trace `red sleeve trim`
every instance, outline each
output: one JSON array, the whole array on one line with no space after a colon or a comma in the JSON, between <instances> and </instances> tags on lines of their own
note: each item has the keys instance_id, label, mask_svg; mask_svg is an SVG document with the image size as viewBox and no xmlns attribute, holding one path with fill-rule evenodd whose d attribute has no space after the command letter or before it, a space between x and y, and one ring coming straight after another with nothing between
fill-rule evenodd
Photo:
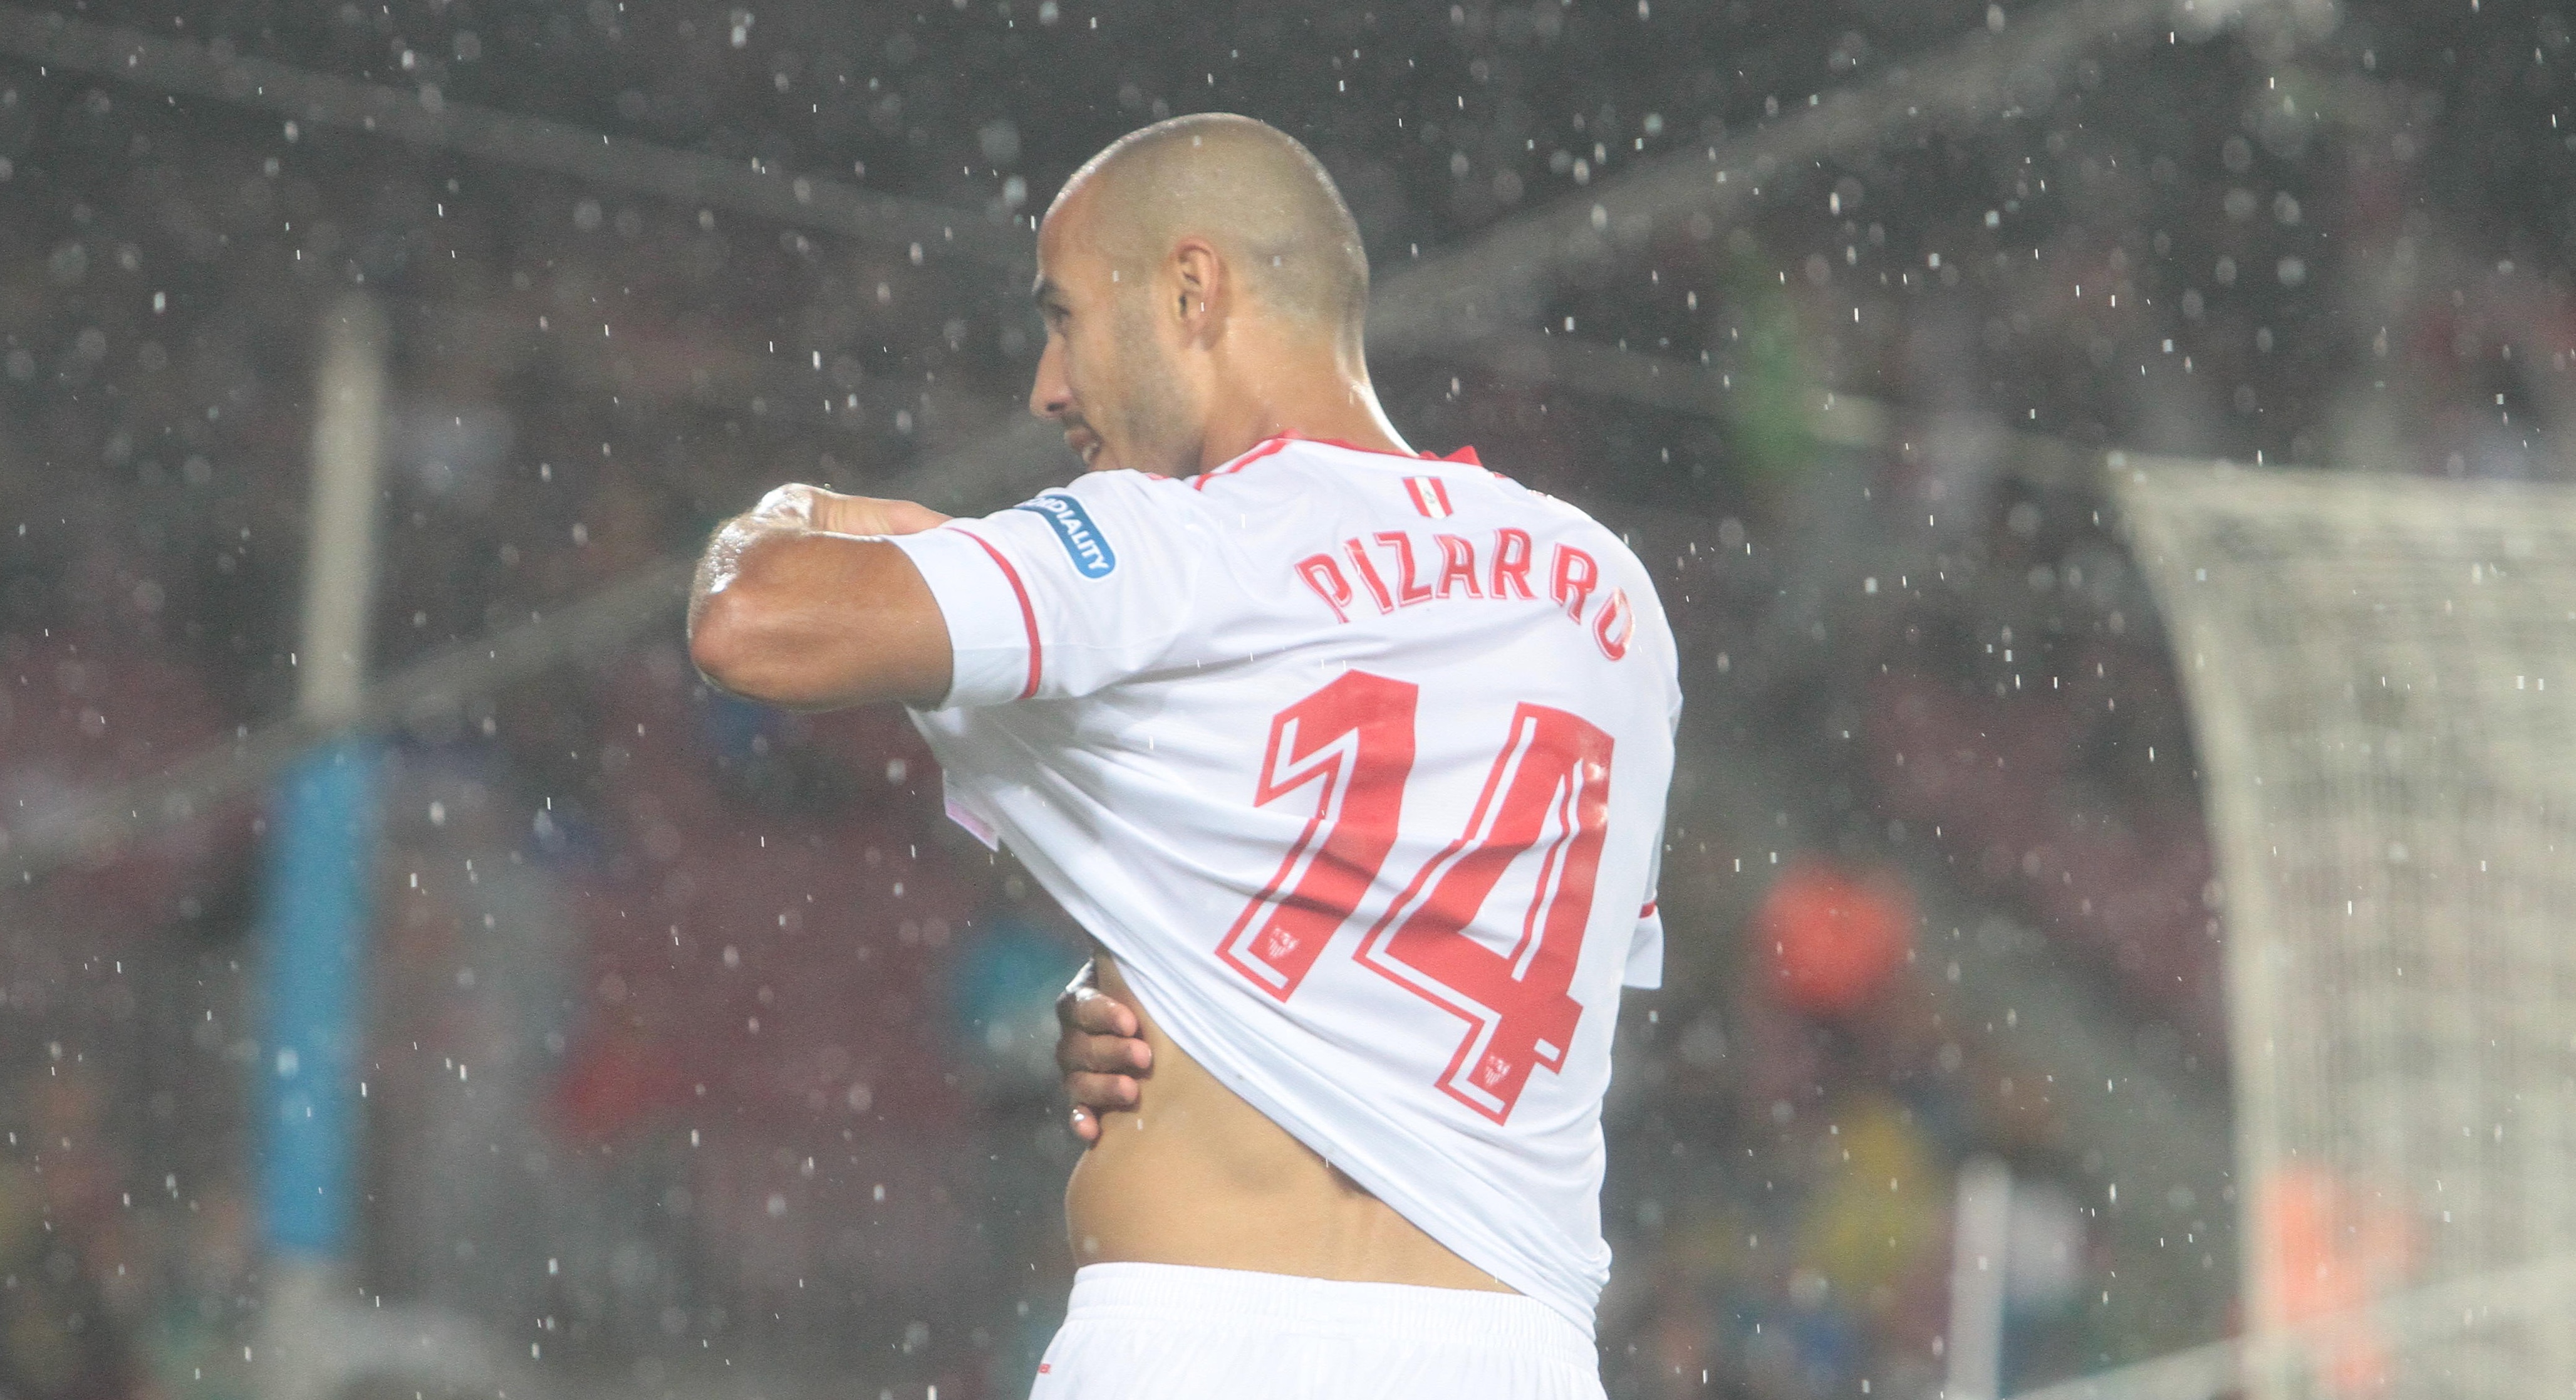
<instances>
[{"instance_id":1,"label":"red sleeve trim","mask_svg":"<svg viewBox=\"0 0 2576 1400\"><path fill-rule=\"evenodd\" d=\"M1641 908L1638 914L1639 921L1656 916L1659 906L1659 901L1649 899Z\"/></svg>"},{"instance_id":2,"label":"red sleeve trim","mask_svg":"<svg viewBox=\"0 0 2576 1400\"><path fill-rule=\"evenodd\" d=\"M1030 596L1019 573L1005 555L990 543L969 531L959 528L956 532L975 541L992 558L1009 583L1021 610L1029 648L1029 661L1027 681L1018 699L1031 699L1037 694L1042 672L1042 649L1039 628Z\"/></svg>"}]
</instances>

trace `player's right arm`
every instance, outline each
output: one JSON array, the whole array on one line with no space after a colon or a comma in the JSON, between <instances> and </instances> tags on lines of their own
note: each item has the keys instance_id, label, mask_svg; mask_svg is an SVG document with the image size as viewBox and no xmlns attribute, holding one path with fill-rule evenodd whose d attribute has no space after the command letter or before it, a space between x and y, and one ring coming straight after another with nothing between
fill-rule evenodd
<instances>
[{"instance_id":1,"label":"player's right arm","mask_svg":"<svg viewBox=\"0 0 2576 1400\"><path fill-rule=\"evenodd\" d=\"M792 708L828 708L885 700L934 704L949 690L952 662L947 628L929 586L903 551L878 536L914 533L938 525L948 518L911 502L844 496L800 484L775 489L752 510L717 527L698 567L688 610L691 658L711 681L737 695Z\"/></svg>"}]
</instances>

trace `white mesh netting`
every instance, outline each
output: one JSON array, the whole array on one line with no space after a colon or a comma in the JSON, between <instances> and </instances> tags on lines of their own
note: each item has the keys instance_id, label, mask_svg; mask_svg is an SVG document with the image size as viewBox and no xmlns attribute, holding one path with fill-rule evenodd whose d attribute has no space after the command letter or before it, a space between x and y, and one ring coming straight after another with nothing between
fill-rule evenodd
<instances>
[{"instance_id":1,"label":"white mesh netting","mask_svg":"<svg viewBox=\"0 0 2576 1400\"><path fill-rule=\"evenodd\" d=\"M2112 482L2161 605L2189 696L2224 889L2250 1333L2305 1332L2247 1378L2249 1396L2525 1397L2576 1390L2576 1297L2548 1307L2504 1298L2452 1308L2432 1326L2324 1322L2392 1292L2576 1253L2576 489L2351 473L2262 471L2114 456Z\"/></svg>"}]
</instances>

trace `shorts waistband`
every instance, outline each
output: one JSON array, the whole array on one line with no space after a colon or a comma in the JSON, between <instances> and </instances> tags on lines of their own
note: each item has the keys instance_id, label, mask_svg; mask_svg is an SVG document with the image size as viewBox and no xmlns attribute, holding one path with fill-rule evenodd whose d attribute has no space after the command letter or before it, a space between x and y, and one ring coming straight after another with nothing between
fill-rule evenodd
<instances>
[{"instance_id":1,"label":"shorts waistband","mask_svg":"<svg viewBox=\"0 0 2576 1400\"><path fill-rule=\"evenodd\" d=\"M1067 1324L1088 1321L1185 1321L1195 1325L1385 1337L1417 1344L1451 1343L1556 1356L1589 1372L1599 1364L1593 1340L1569 1320L1535 1299L1515 1294L1373 1282L1352 1282L1207 1267L1124 1262L1084 1266L1075 1273Z\"/></svg>"}]
</instances>

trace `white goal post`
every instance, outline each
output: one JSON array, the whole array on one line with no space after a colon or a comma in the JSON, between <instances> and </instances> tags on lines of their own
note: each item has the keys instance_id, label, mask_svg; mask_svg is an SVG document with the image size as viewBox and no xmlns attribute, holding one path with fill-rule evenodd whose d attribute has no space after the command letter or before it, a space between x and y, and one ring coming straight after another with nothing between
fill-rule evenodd
<instances>
[{"instance_id":1,"label":"white goal post","mask_svg":"<svg viewBox=\"0 0 2576 1400\"><path fill-rule=\"evenodd\" d=\"M2576 1389L2576 1297L2493 1312L2427 1333L2373 1322L2373 1301L2576 1254L2576 488L2340 471L2264 470L2111 454L2108 482L2164 616L2190 707L2224 899L2248 1339L2245 1393L2258 1400L2362 1394L2459 1400L2569 1394Z\"/></svg>"}]
</instances>

